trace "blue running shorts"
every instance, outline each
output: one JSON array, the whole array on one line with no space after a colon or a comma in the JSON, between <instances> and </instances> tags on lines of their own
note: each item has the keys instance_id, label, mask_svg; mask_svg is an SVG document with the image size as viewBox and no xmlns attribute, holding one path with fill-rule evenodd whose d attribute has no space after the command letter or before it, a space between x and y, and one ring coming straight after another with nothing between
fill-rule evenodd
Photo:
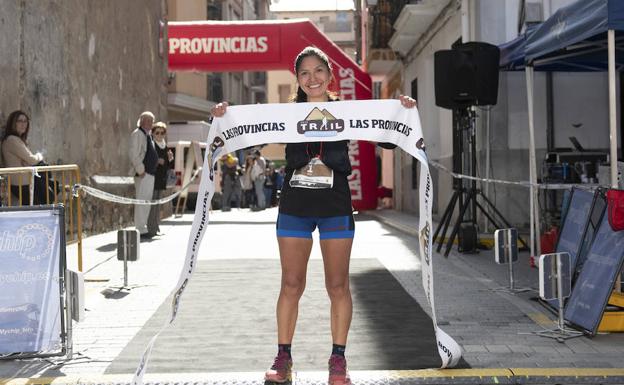
<instances>
[{"instance_id":1,"label":"blue running shorts","mask_svg":"<svg viewBox=\"0 0 624 385\"><path fill-rule=\"evenodd\" d=\"M305 238L312 239L312 232L318 227L320 236L320 240L329 239L344 239L353 238L355 229L353 215L346 216L324 217L303 217L295 216L279 213L276 228L278 237L286 237Z\"/></svg>"}]
</instances>

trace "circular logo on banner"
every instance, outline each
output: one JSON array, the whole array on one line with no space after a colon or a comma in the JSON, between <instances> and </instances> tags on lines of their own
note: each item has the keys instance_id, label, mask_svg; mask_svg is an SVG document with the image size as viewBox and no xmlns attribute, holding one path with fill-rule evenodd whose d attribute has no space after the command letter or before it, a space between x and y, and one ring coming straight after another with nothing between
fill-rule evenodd
<instances>
[{"instance_id":1,"label":"circular logo on banner","mask_svg":"<svg viewBox=\"0 0 624 385\"><path fill-rule=\"evenodd\" d=\"M16 233L18 241L16 245L16 250L23 259L33 261L38 261L50 255L54 243L53 234L51 230L45 226L40 224L28 224L19 228Z\"/></svg>"}]
</instances>

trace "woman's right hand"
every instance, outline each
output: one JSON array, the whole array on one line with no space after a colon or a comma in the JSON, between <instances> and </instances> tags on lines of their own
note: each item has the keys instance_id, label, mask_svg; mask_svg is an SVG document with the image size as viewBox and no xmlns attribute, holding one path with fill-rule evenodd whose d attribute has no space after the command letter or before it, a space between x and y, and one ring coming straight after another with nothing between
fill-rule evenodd
<instances>
[{"instance_id":1,"label":"woman's right hand","mask_svg":"<svg viewBox=\"0 0 624 385\"><path fill-rule=\"evenodd\" d=\"M213 117L219 118L223 116L226 112L227 106L228 108L228 103L226 102L221 102L212 107L210 112Z\"/></svg>"}]
</instances>

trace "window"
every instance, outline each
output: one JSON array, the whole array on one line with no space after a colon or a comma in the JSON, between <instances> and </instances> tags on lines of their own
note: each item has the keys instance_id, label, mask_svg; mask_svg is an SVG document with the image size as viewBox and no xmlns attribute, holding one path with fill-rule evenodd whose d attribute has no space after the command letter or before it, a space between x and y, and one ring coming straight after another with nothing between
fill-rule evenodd
<instances>
[{"instance_id":1,"label":"window","mask_svg":"<svg viewBox=\"0 0 624 385\"><path fill-rule=\"evenodd\" d=\"M243 99L242 81L240 73L235 73L231 75L231 88L230 90L231 94L230 101L237 104L242 104L243 102L242 97Z\"/></svg>"},{"instance_id":2,"label":"window","mask_svg":"<svg viewBox=\"0 0 624 385\"><path fill-rule=\"evenodd\" d=\"M222 20L223 16L222 15L222 3L219 1L215 1L213 0L208 2L207 9L207 15L206 19L209 20Z\"/></svg>"},{"instance_id":3,"label":"window","mask_svg":"<svg viewBox=\"0 0 624 385\"><path fill-rule=\"evenodd\" d=\"M207 99L212 101L219 102L223 100L223 92L222 77L220 73L211 73L207 75L208 84L207 93Z\"/></svg>"},{"instance_id":4,"label":"window","mask_svg":"<svg viewBox=\"0 0 624 385\"><path fill-rule=\"evenodd\" d=\"M382 82L380 81L373 81L373 93L372 98L375 99L381 99L382 89Z\"/></svg>"}]
</instances>

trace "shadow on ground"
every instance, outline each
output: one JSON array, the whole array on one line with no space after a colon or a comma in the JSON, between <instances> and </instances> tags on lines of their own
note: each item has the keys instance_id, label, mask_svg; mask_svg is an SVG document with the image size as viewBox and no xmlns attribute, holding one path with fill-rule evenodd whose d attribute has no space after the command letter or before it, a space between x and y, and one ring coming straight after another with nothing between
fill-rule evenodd
<instances>
[{"instance_id":1,"label":"shadow on ground","mask_svg":"<svg viewBox=\"0 0 624 385\"><path fill-rule=\"evenodd\" d=\"M354 300L354 306L360 314L359 319L366 324L361 326L367 330L367 335L374 340L377 363L372 368L361 368L369 370L404 370L440 367L441 363L437 350L434 330L431 318L420 306L402 287L385 268L377 268L356 273L351 275L351 284ZM458 368L469 368L468 364L462 359L459 364ZM358 344L352 337L351 344ZM360 326L355 323L352 328Z\"/></svg>"}]
</instances>

